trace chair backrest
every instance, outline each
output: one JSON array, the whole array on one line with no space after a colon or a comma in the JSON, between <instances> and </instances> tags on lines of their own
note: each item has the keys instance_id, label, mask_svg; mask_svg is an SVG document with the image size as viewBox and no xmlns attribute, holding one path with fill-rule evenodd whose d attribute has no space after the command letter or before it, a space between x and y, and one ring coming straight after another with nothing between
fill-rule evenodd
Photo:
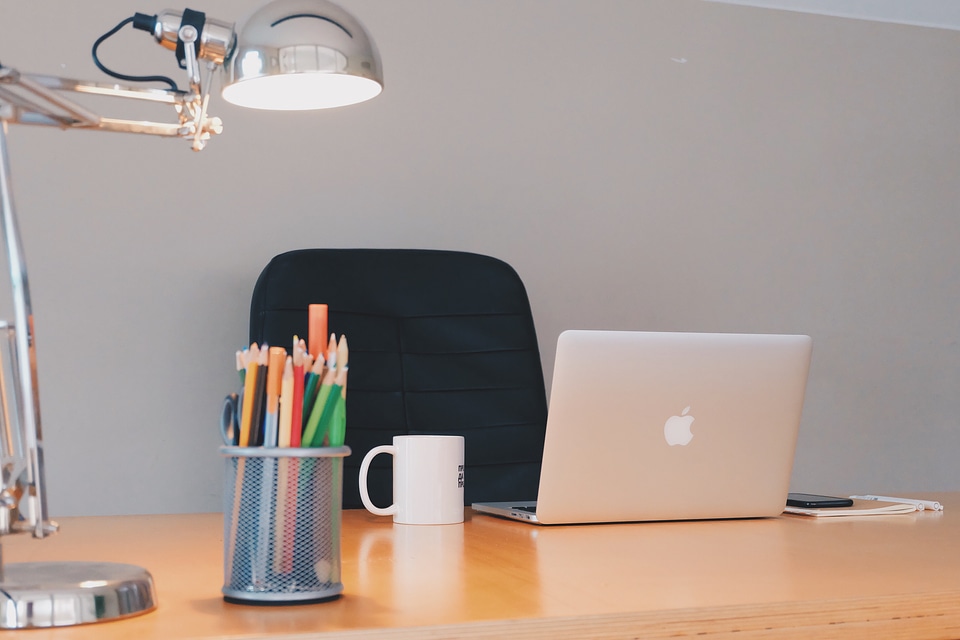
<instances>
[{"instance_id":1,"label":"chair backrest","mask_svg":"<svg viewBox=\"0 0 960 640\"><path fill-rule=\"evenodd\" d=\"M294 334L306 336L309 303L326 303L329 307L329 331L346 335L350 347L346 443L353 451L344 464L344 508L361 507L357 475L363 455L376 445L389 444L395 435L443 433L465 436L465 502L536 499L547 412L543 374L534 324L525 288L514 269L500 260L471 253L429 250L360 249L304 249L278 255L264 268L255 286L251 304L250 340L286 346ZM371 499L381 507L392 503L392 477L389 456L378 456L368 473Z\"/></svg>"}]
</instances>

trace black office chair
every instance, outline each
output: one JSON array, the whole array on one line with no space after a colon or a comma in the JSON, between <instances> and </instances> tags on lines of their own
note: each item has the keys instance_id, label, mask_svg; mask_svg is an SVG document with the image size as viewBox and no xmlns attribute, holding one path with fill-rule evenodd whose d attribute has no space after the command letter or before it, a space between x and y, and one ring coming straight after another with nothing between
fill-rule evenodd
<instances>
[{"instance_id":1,"label":"black office chair","mask_svg":"<svg viewBox=\"0 0 960 640\"><path fill-rule=\"evenodd\" d=\"M350 347L346 443L353 451L344 464L344 508L359 508L358 470L364 454L376 445L389 444L395 435L440 433L465 436L465 502L537 498L547 407L539 349L527 294L519 277L509 265L492 257L453 251L360 249L305 249L277 255L262 271L253 292L250 322L250 341L287 346L294 334L306 336L309 303L329 304L329 331L346 335ZM378 455L368 473L371 499L383 507L392 502L391 457Z\"/></svg>"}]
</instances>

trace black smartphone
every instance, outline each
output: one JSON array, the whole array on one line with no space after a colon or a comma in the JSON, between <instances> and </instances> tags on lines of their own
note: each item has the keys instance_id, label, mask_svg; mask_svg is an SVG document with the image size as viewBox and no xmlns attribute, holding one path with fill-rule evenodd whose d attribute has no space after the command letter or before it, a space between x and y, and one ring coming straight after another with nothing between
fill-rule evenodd
<instances>
[{"instance_id":1,"label":"black smartphone","mask_svg":"<svg viewBox=\"0 0 960 640\"><path fill-rule=\"evenodd\" d=\"M824 508L849 507L853 505L853 499L847 498L801 493L788 493L788 497L786 502L787 506L806 508Z\"/></svg>"}]
</instances>

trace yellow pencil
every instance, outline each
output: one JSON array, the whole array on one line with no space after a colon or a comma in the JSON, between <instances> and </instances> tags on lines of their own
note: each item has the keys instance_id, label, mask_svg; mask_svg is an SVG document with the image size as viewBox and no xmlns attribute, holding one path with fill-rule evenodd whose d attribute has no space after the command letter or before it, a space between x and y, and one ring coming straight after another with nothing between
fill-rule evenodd
<instances>
[{"instance_id":1,"label":"yellow pencil","mask_svg":"<svg viewBox=\"0 0 960 640\"><path fill-rule=\"evenodd\" d=\"M287 515L289 488L289 469L292 459L282 457L277 460L278 466L274 545L276 549L282 549L286 542ZM279 404L279 418L278 447L290 447L293 386L293 358L287 355L283 370ZM273 557L273 566L274 572L279 573L284 570L284 553L276 550Z\"/></svg>"},{"instance_id":2,"label":"yellow pencil","mask_svg":"<svg viewBox=\"0 0 960 640\"><path fill-rule=\"evenodd\" d=\"M291 440L291 427L293 411L293 388L294 384L293 363L293 357L287 356L283 368L279 399L279 428L278 433L277 446L282 447L289 447Z\"/></svg>"}]
</instances>

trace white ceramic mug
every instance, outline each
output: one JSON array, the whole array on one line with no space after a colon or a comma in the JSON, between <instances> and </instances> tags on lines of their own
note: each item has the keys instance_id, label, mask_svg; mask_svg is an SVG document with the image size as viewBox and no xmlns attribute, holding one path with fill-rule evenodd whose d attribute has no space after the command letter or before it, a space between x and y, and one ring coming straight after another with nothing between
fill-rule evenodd
<instances>
[{"instance_id":1,"label":"white ceramic mug","mask_svg":"<svg viewBox=\"0 0 960 640\"><path fill-rule=\"evenodd\" d=\"M438 435L408 435L393 437L393 445L383 445L375 447L366 454L361 464L359 475L359 485L362 503L374 515L392 515L395 523L406 524L452 524L464 522L464 438L460 436ZM384 508L378 507L370 501L367 484L367 476L370 464L375 456L382 453L393 455L393 504Z\"/></svg>"}]
</instances>

